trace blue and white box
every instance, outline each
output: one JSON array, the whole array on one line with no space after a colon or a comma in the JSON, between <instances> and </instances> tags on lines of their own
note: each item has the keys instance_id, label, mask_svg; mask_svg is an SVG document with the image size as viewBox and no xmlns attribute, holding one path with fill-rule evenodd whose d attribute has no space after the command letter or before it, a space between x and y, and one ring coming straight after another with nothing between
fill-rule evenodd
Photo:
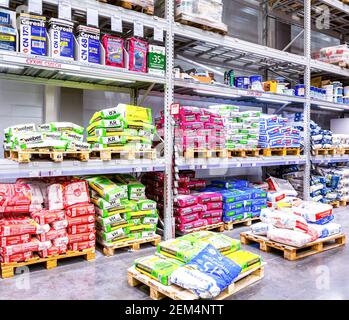
<instances>
[{"instance_id":1,"label":"blue and white box","mask_svg":"<svg viewBox=\"0 0 349 320\"><path fill-rule=\"evenodd\" d=\"M60 19L51 18L49 22L49 34L50 38L49 51L49 56L53 58L59 59L70 60L74 60L74 56L75 40L73 32L74 23L72 22Z\"/></svg>"},{"instance_id":2,"label":"blue and white box","mask_svg":"<svg viewBox=\"0 0 349 320\"><path fill-rule=\"evenodd\" d=\"M100 64L101 58L100 30L97 28L85 26L79 26L77 29L78 34L77 35L78 49L77 58L79 62L85 63L89 63Z\"/></svg>"},{"instance_id":3,"label":"blue and white box","mask_svg":"<svg viewBox=\"0 0 349 320\"><path fill-rule=\"evenodd\" d=\"M42 56L46 56L47 43L46 28L46 17L42 16L38 16L25 13L20 13L20 52L25 54Z\"/></svg>"}]
</instances>

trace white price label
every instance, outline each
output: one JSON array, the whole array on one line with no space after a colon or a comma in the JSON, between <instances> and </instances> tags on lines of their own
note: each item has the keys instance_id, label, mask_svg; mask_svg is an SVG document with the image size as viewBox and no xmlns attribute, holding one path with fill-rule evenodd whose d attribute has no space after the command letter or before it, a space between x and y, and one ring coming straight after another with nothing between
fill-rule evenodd
<instances>
[{"instance_id":1,"label":"white price label","mask_svg":"<svg viewBox=\"0 0 349 320\"><path fill-rule=\"evenodd\" d=\"M163 42L164 31L163 28L159 27L154 27L154 39L155 41L159 41Z\"/></svg>"},{"instance_id":2,"label":"white price label","mask_svg":"<svg viewBox=\"0 0 349 320\"><path fill-rule=\"evenodd\" d=\"M203 169L207 169L207 165L202 165L201 168Z\"/></svg>"},{"instance_id":3,"label":"white price label","mask_svg":"<svg viewBox=\"0 0 349 320\"><path fill-rule=\"evenodd\" d=\"M28 0L28 12L30 13L34 13L40 15L42 15L42 0Z\"/></svg>"},{"instance_id":4,"label":"white price label","mask_svg":"<svg viewBox=\"0 0 349 320\"><path fill-rule=\"evenodd\" d=\"M111 17L111 30L114 32L121 32L119 33L123 32L122 22L121 17L115 15Z\"/></svg>"},{"instance_id":5,"label":"white price label","mask_svg":"<svg viewBox=\"0 0 349 320\"><path fill-rule=\"evenodd\" d=\"M70 1L66 0L59 0L58 17L60 19L71 20L71 5Z\"/></svg>"},{"instance_id":6,"label":"white price label","mask_svg":"<svg viewBox=\"0 0 349 320\"><path fill-rule=\"evenodd\" d=\"M143 23L137 21L135 22L134 23L134 36L141 37L145 36L144 35L144 27Z\"/></svg>"},{"instance_id":7,"label":"white price label","mask_svg":"<svg viewBox=\"0 0 349 320\"><path fill-rule=\"evenodd\" d=\"M89 25L97 27L99 26L99 17L98 10L90 8L87 8L87 25Z\"/></svg>"},{"instance_id":8,"label":"white price label","mask_svg":"<svg viewBox=\"0 0 349 320\"><path fill-rule=\"evenodd\" d=\"M3 7L7 7L8 9L9 5L9 0L0 0L0 6Z\"/></svg>"},{"instance_id":9,"label":"white price label","mask_svg":"<svg viewBox=\"0 0 349 320\"><path fill-rule=\"evenodd\" d=\"M179 110L180 106L179 104L172 104L171 107L171 115L175 115L179 114Z\"/></svg>"}]
</instances>

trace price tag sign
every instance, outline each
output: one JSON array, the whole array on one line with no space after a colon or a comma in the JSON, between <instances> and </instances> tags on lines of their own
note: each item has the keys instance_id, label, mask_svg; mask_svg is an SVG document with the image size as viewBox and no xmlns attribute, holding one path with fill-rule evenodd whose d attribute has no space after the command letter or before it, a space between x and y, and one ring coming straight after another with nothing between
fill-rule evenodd
<instances>
[{"instance_id":1,"label":"price tag sign","mask_svg":"<svg viewBox=\"0 0 349 320\"><path fill-rule=\"evenodd\" d=\"M59 0L58 15L59 19L63 19L71 21L71 5L70 1L66 0Z\"/></svg>"},{"instance_id":2,"label":"price tag sign","mask_svg":"<svg viewBox=\"0 0 349 320\"><path fill-rule=\"evenodd\" d=\"M121 17L115 15L111 17L111 30L114 32L121 32L119 33L123 32L122 22Z\"/></svg>"},{"instance_id":3,"label":"price tag sign","mask_svg":"<svg viewBox=\"0 0 349 320\"><path fill-rule=\"evenodd\" d=\"M134 36L141 37L145 36L144 35L144 27L143 23L136 21L134 23Z\"/></svg>"},{"instance_id":4,"label":"price tag sign","mask_svg":"<svg viewBox=\"0 0 349 320\"><path fill-rule=\"evenodd\" d=\"M164 31L163 28L159 27L160 28L155 27L154 30L154 40L157 41L163 42Z\"/></svg>"},{"instance_id":5,"label":"price tag sign","mask_svg":"<svg viewBox=\"0 0 349 320\"><path fill-rule=\"evenodd\" d=\"M28 0L28 12L33 13L40 15L42 15L42 0Z\"/></svg>"},{"instance_id":6,"label":"price tag sign","mask_svg":"<svg viewBox=\"0 0 349 320\"><path fill-rule=\"evenodd\" d=\"M90 8L87 8L87 25L89 25L97 27L99 26L99 22L98 15L99 17L98 10Z\"/></svg>"},{"instance_id":7,"label":"price tag sign","mask_svg":"<svg viewBox=\"0 0 349 320\"><path fill-rule=\"evenodd\" d=\"M9 0L0 0L0 7L4 7L8 8L9 6Z\"/></svg>"},{"instance_id":8,"label":"price tag sign","mask_svg":"<svg viewBox=\"0 0 349 320\"><path fill-rule=\"evenodd\" d=\"M171 115L175 115L179 114L179 109L180 105L178 104L172 104L171 107Z\"/></svg>"}]
</instances>

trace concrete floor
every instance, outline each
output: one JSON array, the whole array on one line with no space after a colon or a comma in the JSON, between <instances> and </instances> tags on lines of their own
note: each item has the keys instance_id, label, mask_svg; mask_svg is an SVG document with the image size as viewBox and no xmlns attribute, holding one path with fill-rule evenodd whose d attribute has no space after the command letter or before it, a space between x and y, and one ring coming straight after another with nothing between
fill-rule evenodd
<instances>
[{"instance_id":1,"label":"concrete floor","mask_svg":"<svg viewBox=\"0 0 349 320\"><path fill-rule=\"evenodd\" d=\"M25 272L10 279L0 279L0 299L66 299L70 300L79 299L133 299L138 300L149 299L149 295L140 289L129 287L127 283L127 268L132 265L134 259L154 252L154 247L145 245L142 250L136 252L120 251L113 257L105 257L98 251L96 262L87 262L81 258L68 260L59 260L57 269L47 270L40 265L30 267L30 272ZM235 294L231 299L349 299L349 245L305 258L298 261L289 261L284 259L278 254L262 252L254 246L249 245L242 248L262 255L263 259L267 264L265 268L265 277L259 282ZM336 222L341 223L345 234L349 227L349 209L336 209ZM239 232L249 230L245 227L241 227L225 234L239 239Z\"/></svg>"}]
</instances>

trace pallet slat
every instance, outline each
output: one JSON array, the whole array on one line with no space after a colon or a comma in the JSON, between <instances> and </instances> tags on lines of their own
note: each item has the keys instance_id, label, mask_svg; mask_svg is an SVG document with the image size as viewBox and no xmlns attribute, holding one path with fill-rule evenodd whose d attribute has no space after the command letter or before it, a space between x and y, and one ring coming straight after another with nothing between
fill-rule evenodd
<instances>
[{"instance_id":1,"label":"pallet slat","mask_svg":"<svg viewBox=\"0 0 349 320\"><path fill-rule=\"evenodd\" d=\"M259 157L260 153L260 149L249 149L251 150L245 149L228 149L228 156L229 158L238 157L244 157L242 158L249 157Z\"/></svg>"},{"instance_id":2,"label":"pallet slat","mask_svg":"<svg viewBox=\"0 0 349 320\"><path fill-rule=\"evenodd\" d=\"M161 235L154 235L156 236L149 237L142 239L131 240L127 241L123 241L116 244L111 245L107 245L102 243L99 243L103 250L103 254L109 257L114 255L116 250L123 248L127 248L127 247L133 250L140 250L140 246L141 244L150 243L154 246L156 246L160 243L161 239Z\"/></svg>"},{"instance_id":3,"label":"pallet slat","mask_svg":"<svg viewBox=\"0 0 349 320\"><path fill-rule=\"evenodd\" d=\"M149 287L149 293L151 298L155 300L159 300L166 297L170 298L174 300L197 300L200 298L195 294L188 290L175 285L166 286L153 279L148 276L141 273L133 267L128 269L128 284L133 287L135 287L143 284ZM239 275L231 285L227 288L218 296L213 300L222 300L227 298L231 296L237 292L247 287L252 284L261 280L264 276L264 264L244 273Z\"/></svg>"},{"instance_id":4,"label":"pallet slat","mask_svg":"<svg viewBox=\"0 0 349 320\"><path fill-rule=\"evenodd\" d=\"M89 249L87 249L80 251L68 251L67 253L59 255L47 257L48 258L41 258L37 255L32 259L23 262L3 263L0 264L1 272L2 279L14 277L15 269L20 267L33 265L35 264L44 263L46 269L50 270L57 267L57 262L58 260L70 258L79 256L83 256L87 261L91 261L95 260L96 255L94 247Z\"/></svg>"},{"instance_id":5,"label":"pallet slat","mask_svg":"<svg viewBox=\"0 0 349 320\"><path fill-rule=\"evenodd\" d=\"M312 152L314 156L323 155L333 155L337 154L337 149L333 148L321 148L319 149L313 149Z\"/></svg>"},{"instance_id":6,"label":"pallet slat","mask_svg":"<svg viewBox=\"0 0 349 320\"><path fill-rule=\"evenodd\" d=\"M346 240L346 236L342 233L325 238L319 239L304 246L299 248L277 242L270 240L264 236L255 235L250 232L244 232L240 234L240 239L242 244L259 243L260 249L261 250L266 252L270 252L274 249L284 252L283 253L284 258L291 261L301 259L306 257L312 255L322 252L345 245Z\"/></svg>"},{"instance_id":7,"label":"pallet slat","mask_svg":"<svg viewBox=\"0 0 349 320\"><path fill-rule=\"evenodd\" d=\"M43 149L41 150L21 150L17 151L15 150L7 151L4 155L8 158L12 160L16 161L20 163L27 163L32 161L36 159L49 159L55 162L61 162L65 159L75 159L81 161L89 161L90 151L62 151Z\"/></svg>"},{"instance_id":8,"label":"pallet slat","mask_svg":"<svg viewBox=\"0 0 349 320\"><path fill-rule=\"evenodd\" d=\"M133 160L138 159L148 159L153 160L157 159L156 150L149 150L141 151L131 150L127 150L115 149L111 148L109 149L93 150L90 155L91 159L96 159L104 161L109 161L113 159Z\"/></svg>"},{"instance_id":9,"label":"pallet slat","mask_svg":"<svg viewBox=\"0 0 349 320\"><path fill-rule=\"evenodd\" d=\"M214 224L210 225L207 225L202 227L186 230L185 232L181 232L177 230L176 233L176 234L180 235L184 235L190 233L201 231L208 231L208 230L220 232L224 232L224 223L222 222Z\"/></svg>"},{"instance_id":10,"label":"pallet slat","mask_svg":"<svg viewBox=\"0 0 349 320\"><path fill-rule=\"evenodd\" d=\"M258 217L253 217L255 218L250 218L238 221L227 222L224 224L225 230L229 230L227 231L233 230L235 226L243 225L244 226L250 226L255 222L259 222L260 220L260 218Z\"/></svg>"},{"instance_id":11,"label":"pallet slat","mask_svg":"<svg viewBox=\"0 0 349 320\"><path fill-rule=\"evenodd\" d=\"M205 158L226 158L228 157L228 153L226 149L219 149L215 150L211 149L189 149L187 150L179 153L186 159Z\"/></svg>"}]
</instances>

